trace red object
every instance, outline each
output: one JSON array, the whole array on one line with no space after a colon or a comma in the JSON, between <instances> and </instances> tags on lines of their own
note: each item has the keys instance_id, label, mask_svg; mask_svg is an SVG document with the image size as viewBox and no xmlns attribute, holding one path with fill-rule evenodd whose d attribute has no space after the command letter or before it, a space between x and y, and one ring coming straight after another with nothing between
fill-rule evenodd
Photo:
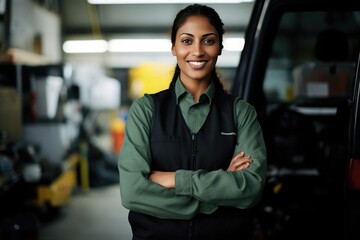
<instances>
[{"instance_id":1,"label":"red object","mask_svg":"<svg viewBox=\"0 0 360 240\"><path fill-rule=\"evenodd\" d=\"M349 168L349 172L348 179L350 188L354 190L359 190L360 192L360 159L351 159L350 161Z\"/></svg>"},{"instance_id":2,"label":"red object","mask_svg":"<svg viewBox=\"0 0 360 240\"><path fill-rule=\"evenodd\" d=\"M112 134L112 138L113 142L112 149L113 153L118 154L120 153L121 148L124 137L124 132L119 132L113 131Z\"/></svg>"}]
</instances>

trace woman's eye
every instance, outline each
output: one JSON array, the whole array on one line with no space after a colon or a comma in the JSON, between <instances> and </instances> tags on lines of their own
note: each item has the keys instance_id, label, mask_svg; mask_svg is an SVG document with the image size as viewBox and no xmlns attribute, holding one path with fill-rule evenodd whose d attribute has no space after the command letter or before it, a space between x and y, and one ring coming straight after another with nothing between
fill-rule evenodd
<instances>
[{"instance_id":1,"label":"woman's eye","mask_svg":"<svg viewBox=\"0 0 360 240\"><path fill-rule=\"evenodd\" d=\"M186 45L188 45L192 43L193 42L189 39L183 39L181 42Z\"/></svg>"},{"instance_id":2,"label":"woman's eye","mask_svg":"<svg viewBox=\"0 0 360 240\"><path fill-rule=\"evenodd\" d=\"M204 42L204 44L209 45L211 45L215 43L215 40L213 39L205 39Z\"/></svg>"}]
</instances>

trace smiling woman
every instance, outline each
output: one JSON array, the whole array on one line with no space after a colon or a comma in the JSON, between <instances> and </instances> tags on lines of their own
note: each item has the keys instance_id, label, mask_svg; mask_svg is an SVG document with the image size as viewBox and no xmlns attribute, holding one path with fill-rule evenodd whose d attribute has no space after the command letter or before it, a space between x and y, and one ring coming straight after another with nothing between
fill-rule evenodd
<instances>
[{"instance_id":1,"label":"smiling woman","mask_svg":"<svg viewBox=\"0 0 360 240\"><path fill-rule=\"evenodd\" d=\"M198 102L200 95L207 89L212 73L212 71L215 67L218 57L221 53L222 46L221 44L219 35L216 30L209 22L208 18L200 16L194 16L188 18L184 24L177 31L175 42L173 42L172 53L177 58L177 62L180 69L180 78L188 90L193 94L195 102Z\"/></svg>"},{"instance_id":2,"label":"smiling woman","mask_svg":"<svg viewBox=\"0 0 360 240\"><path fill-rule=\"evenodd\" d=\"M129 218L134 240L145 239L167 240L200 239L215 240L252 239L252 221L249 209L257 204L261 196L266 172L266 151L262 133L255 109L249 104L226 93L216 72L216 64L223 48L223 23L216 11L208 6L193 4L180 11L174 20L171 36L171 51L178 62L169 89L153 94L147 94L135 101L129 110L124 139L119 159L120 185L122 204L130 210Z\"/></svg>"}]
</instances>

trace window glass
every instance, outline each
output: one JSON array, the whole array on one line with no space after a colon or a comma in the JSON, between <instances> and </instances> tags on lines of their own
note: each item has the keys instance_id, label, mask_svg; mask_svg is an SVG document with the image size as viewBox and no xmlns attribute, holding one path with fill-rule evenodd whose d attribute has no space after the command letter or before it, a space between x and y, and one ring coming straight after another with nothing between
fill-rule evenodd
<instances>
[{"instance_id":1,"label":"window glass","mask_svg":"<svg viewBox=\"0 0 360 240\"><path fill-rule=\"evenodd\" d=\"M358 30L360 27L360 12L287 12L282 17L278 31L274 41L265 76L263 89L268 103L290 103L302 100L316 99L319 100L330 99L342 97L350 97L352 93L355 63L357 55L358 43ZM347 55L344 49L348 49ZM346 42L348 46L343 46Z\"/></svg>"}]
</instances>

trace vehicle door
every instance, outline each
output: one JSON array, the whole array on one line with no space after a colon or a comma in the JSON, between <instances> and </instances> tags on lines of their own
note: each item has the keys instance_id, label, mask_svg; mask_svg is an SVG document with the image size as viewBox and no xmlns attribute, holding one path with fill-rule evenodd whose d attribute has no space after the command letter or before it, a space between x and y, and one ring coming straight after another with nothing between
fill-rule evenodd
<instances>
[{"instance_id":1,"label":"vehicle door","mask_svg":"<svg viewBox=\"0 0 360 240\"><path fill-rule=\"evenodd\" d=\"M358 72L360 29L360 1L306 0L260 0L255 2L252 15L245 36L245 44L232 88L232 93L246 100L256 107L268 150L268 177L263 198L256 211L257 230L256 239L324 239L332 237L339 239L356 239L356 229L360 229L360 204L359 191L360 187L359 146L360 130L358 125L359 77Z\"/></svg>"}]
</instances>

